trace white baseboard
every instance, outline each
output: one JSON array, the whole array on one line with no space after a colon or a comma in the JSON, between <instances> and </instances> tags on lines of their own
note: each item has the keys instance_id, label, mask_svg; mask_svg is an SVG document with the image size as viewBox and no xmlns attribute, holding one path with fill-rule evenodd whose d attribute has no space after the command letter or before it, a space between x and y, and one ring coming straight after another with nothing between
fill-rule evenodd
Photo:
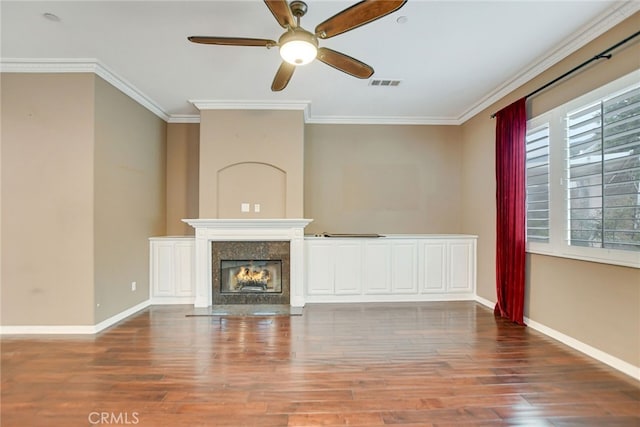
<instances>
[{"instance_id":1,"label":"white baseboard","mask_svg":"<svg viewBox=\"0 0 640 427\"><path fill-rule=\"evenodd\" d=\"M640 367L631 364L576 339L528 318L524 317L525 324L535 330L544 334L605 364L633 378L640 382ZM495 303L476 295L475 301L493 310Z\"/></svg>"},{"instance_id":2,"label":"white baseboard","mask_svg":"<svg viewBox=\"0 0 640 427\"><path fill-rule=\"evenodd\" d=\"M575 349L633 378L640 381L640 367L631 364L589 345L578 340L530 319L525 317L525 323L530 327Z\"/></svg>"},{"instance_id":3,"label":"white baseboard","mask_svg":"<svg viewBox=\"0 0 640 427\"><path fill-rule=\"evenodd\" d=\"M38 325L0 326L0 335L31 334L95 334L109 327L139 311L151 305L151 301L147 300L115 315L95 325Z\"/></svg>"},{"instance_id":4,"label":"white baseboard","mask_svg":"<svg viewBox=\"0 0 640 427\"><path fill-rule=\"evenodd\" d=\"M184 304L188 304L193 305L195 301L195 297L154 297L150 300L152 305L165 305Z\"/></svg>"},{"instance_id":5,"label":"white baseboard","mask_svg":"<svg viewBox=\"0 0 640 427\"><path fill-rule=\"evenodd\" d=\"M483 305L492 310L495 308L495 302L493 302L489 300L476 295L475 297L475 301Z\"/></svg>"},{"instance_id":6,"label":"white baseboard","mask_svg":"<svg viewBox=\"0 0 640 427\"><path fill-rule=\"evenodd\" d=\"M89 325L18 325L16 326L0 326L0 335L40 335L63 334L95 334L95 326Z\"/></svg>"},{"instance_id":7,"label":"white baseboard","mask_svg":"<svg viewBox=\"0 0 640 427\"><path fill-rule=\"evenodd\" d=\"M151 301L149 299L132 307L99 323L94 326L95 330L94 334L97 333L132 315L141 310L145 309L151 305Z\"/></svg>"}]
</instances>

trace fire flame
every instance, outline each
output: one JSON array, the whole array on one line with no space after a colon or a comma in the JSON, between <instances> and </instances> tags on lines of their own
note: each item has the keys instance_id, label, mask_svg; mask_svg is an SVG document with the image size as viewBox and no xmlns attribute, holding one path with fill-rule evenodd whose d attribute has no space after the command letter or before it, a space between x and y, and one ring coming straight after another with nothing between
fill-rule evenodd
<instances>
[{"instance_id":1,"label":"fire flame","mask_svg":"<svg viewBox=\"0 0 640 427\"><path fill-rule=\"evenodd\" d=\"M266 269L262 269L260 270L256 269L252 266L242 266L239 270L235 277L238 283L243 284L249 284L253 283L262 285L266 286L270 278L270 272Z\"/></svg>"}]
</instances>

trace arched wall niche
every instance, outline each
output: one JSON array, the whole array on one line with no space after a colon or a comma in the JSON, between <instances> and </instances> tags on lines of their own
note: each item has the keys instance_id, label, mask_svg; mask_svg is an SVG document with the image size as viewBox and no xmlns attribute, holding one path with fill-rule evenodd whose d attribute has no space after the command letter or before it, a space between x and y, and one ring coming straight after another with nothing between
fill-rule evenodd
<instances>
[{"instance_id":1,"label":"arched wall niche","mask_svg":"<svg viewBox=\"0 0 640 427\"><path fill-rule=\"evenodd\" d=\"M287 173L282 169L269 163L255 162L240 162L223 167L217 171L217 218L286 218ZM249 206L249 211L245 213L242 209L243 204Z\"/></svg>"}]
</instances>

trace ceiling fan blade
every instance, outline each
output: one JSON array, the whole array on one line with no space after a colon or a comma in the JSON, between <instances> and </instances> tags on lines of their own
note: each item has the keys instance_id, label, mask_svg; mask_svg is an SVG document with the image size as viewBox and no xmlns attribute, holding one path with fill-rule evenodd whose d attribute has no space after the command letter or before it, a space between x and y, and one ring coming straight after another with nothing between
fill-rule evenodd
<instances>
[{"instance_id":1,"label":"ceiling fan blade","mask_svg":"<svg viewBox=\"0 0 640 427\"><path fill-rule=\"evenodd\" d=\"M374 72L373 68L366 64L354 58L336 51L323 47L318 49L317 59L326 64L332 67L358 78L365 79L371 77Z\"/></svg>"},{"instance_id":2,"label":"ceiling fan blade","mask_svg":"<svg viewBox=\"0 0 640 427\"><path fill-rule=\"evenodd\" d=\"M187 39L193 43L219 45L240 46L249 46L272 47L277 45L276 41L268 39L247 38L233 37L198 36L191 36Z\"/></svg>"},{"instance_id":3,"label":"ceiling fan blade","mask_svg":"<svg viewBox=\"0 0 640 427\"><path fill-rule=\"evenodd\" d=\"M293 28L297 27L297 22L292 14L289 6L286 0L264 0L265 4L269 8L273 15L276 19L281 27L286 28Z\"/></svg>"},{"instance_id":4,"label":"ceiling fan blade","mask_svg":"<svg viewBox=\"0 0 640 427\"><path fill-rule=\"evenodd\" d=\"M405 4L407 0L363 0L331 17L318 25L315 29L316 36L320 38L325 39L341 34L371 22L387 15L399 9Z\"/></svg>"},{"instance_id":5,"label":"ceiling fan blade","mask_svg":"<svg viewBox=\"0 0 640 427\"><path fill-rule=\"evenodd\" d=\"M290 80L295 70L296 66L285 61L284 60L278 69L273 81L271 88L272 91L281 91L286 87Z\"/></svg>"}]
</instances>

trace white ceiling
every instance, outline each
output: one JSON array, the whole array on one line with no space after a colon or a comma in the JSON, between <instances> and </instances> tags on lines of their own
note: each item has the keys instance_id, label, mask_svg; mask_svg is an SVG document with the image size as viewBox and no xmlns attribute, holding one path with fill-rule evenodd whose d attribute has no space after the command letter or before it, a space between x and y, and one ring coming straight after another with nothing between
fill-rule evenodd
<instances>
[{"instance_id":1,"label":"white ceiling","mask_svg":"<svg viewBox=\"0 0 640 427\"><path fill-rule=\"evenodd\" d=\"M192 101L225 108L267 106L305 106L306 121L314 123L461 123L524 82L640 9L640 2L592 1L506 1L451 1L411 0L400 10L377 21L330 39L320 41L320 45L348 54L375 68L374 79L401 79L399 87L375 87L318 62L298 68L287 88L281 92L271 92L270 85L281 60L276 48L215 46L194 44L187 41L189 34L277 39L283 31L263 2L258 0L230 1L4 1L0 2L2 71L72 71L93 70L111 81L169 121L196 121L199 113ZM301 26L312 31L318 23L356 2L308 0L309 12L301 19ZM52 13L61 18L59 22L44 19L43 13ZM399 17L407 17L405 24L397 22Z\"/></svg>"}]
</instances>

